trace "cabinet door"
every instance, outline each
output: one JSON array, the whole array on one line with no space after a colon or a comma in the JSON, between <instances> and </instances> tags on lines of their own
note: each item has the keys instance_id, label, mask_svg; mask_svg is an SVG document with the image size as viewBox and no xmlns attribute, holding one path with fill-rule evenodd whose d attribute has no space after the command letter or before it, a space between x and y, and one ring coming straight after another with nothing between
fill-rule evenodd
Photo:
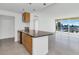
<instances>
[{"instance_id":1,"label":"cabinet door","mask_svg":"<svg viewBox=\"0 0 79 59\"><path fill-rule=\"evenodd\" d=\"M23 15L23 21L25 22L29 22L30 20L30 13L24 12Z\"/></svg>"},{"instance_id":2,"label":"cabinet door","mask_svg":"<svg viewBox=\"0 0 79 59\"><path fill-rule=\"evenodd\" d=\"M25 48L27 49L30 54L32 54L32 37L24 33L22 33L22 42Z\"/></svg>"}]
</instances>

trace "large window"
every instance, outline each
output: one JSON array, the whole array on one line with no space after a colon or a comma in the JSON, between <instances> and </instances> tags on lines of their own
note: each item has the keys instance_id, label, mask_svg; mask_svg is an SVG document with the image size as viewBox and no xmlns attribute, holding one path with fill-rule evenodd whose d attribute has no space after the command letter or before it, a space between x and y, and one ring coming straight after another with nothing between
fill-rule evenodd
<instances>
[{"instance_id":1,"label":"large window","mask_svg":"<svg viewBox=\"0 0 79 59\"><path fill-rule=\"evenodd\" d=\"M74 32L78 33L79 31L79 20L74 20L76 19L70 20L72 19L68 20L65 19L65 20L56 21L56 30L58 31L69 32L74 33Z\"/></svg>"}]
</instances>

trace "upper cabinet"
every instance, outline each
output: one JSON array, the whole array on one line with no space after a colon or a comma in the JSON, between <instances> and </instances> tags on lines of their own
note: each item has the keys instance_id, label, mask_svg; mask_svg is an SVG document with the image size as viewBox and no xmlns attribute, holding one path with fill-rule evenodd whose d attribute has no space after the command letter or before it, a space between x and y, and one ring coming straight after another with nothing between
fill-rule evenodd
<instances>
[{"instance_id":1,"label":"upper cabinet","mask_svg":"<svg viewBox=\"0 0 79 59\"><path fill-rule=\"evenodd\" d=\"M30 13L29 12L25 12L22 14L23 22L28 23L26 22L30 22Z\"/></svg>"}]
</instances>

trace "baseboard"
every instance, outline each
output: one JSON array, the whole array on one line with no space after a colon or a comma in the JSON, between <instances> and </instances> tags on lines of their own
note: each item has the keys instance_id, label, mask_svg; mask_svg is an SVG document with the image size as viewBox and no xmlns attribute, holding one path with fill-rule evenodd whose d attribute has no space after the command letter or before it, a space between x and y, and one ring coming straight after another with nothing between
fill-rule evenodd
<instances>
[{"instance_id":1,"label":"baseboard","mask_svg":"<svg viewBox=\"0 0 79 59\"><path fill-rule=\"evenodd\" d=\"M4 38L0 38L0 40L6 39L15 38L13 37L8 37Z\"/></svg>"},{"instance_id":2,"label":"baseboard","mask_svg":"<svg viewBox=\"0 0 79 59\"><path fill-rule=\"evenodd\" d=\"M14 38L14 36L5 36L3 37L4 36L0 37L0 39L12 38Z\"/></svg>"}]
</instances>

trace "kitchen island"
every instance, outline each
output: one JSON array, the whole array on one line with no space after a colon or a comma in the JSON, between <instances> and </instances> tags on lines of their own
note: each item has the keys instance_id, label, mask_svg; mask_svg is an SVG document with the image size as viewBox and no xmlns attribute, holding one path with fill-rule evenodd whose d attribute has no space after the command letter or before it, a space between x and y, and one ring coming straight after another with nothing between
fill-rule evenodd
<instances>
[{"instance_id":1,"label":"kitchen island","mask_svg":"<svg viewBox=\"0 0 79 59\"><path fill-rule=\"evenodd\" d=\"M48 53L48 36L53 34L53 33L42 31L35 32L35 30L30 30L29 32L22 30L19 31L20 35L20 43L23 44L26 49L30 54L35 55L43 55Z\"/></svg>"}]
</instances>

